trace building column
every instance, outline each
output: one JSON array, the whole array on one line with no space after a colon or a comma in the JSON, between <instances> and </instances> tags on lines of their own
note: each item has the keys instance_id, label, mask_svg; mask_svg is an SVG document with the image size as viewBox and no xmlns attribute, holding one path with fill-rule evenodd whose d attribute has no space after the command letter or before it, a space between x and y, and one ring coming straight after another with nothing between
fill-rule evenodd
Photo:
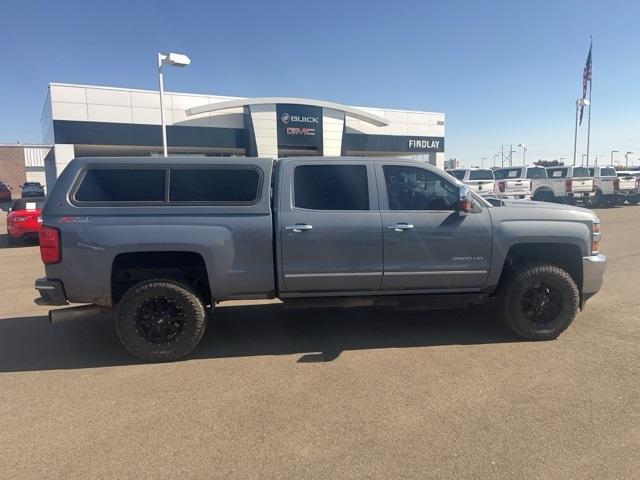
<instances>
[{"instance_id":1,"label":"building column","mask_svg":"<svg viewBox=\"0 0 640 480\"><path fill-rule=\"evenodd\" d=\"M253 126L258 157L277 158L278 154L277 125L276 112L276 107L274 103L269 105L250 105L249 109Z\"/></svg>"},{"instance_id":2,"label":"building column","mask_svg":"<svg viewBox=\"0 0 640 480\"><path fill-rule=\"evenodd\" d=\"M53 148L54 153L55 165L55 178L58 178L62 172L75 156L75 149L73 144L55 144Z\"/></svg>"},{"instance_id":3,"label":"building column","mask_svg":"<svg viewBox=\"0 0 640 480\"><path fill-rule=\"evenodd\" d=\"M327 108L323 108L323 122L322 126L323 132L323 150L322 154L325 156L340 156L342 151L342 142L345 118L345 113L337 110Z\"/></svg>"}]
</instances>

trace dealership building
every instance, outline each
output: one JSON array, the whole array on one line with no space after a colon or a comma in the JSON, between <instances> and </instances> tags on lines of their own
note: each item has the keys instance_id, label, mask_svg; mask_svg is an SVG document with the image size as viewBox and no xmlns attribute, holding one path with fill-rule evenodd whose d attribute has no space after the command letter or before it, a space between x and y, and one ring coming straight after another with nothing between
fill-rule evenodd
<instances>
[{"instance_id":1,"label":"dealership building","mask_svg":"<svg viewBox=\"0 0 640 480\"><path fill-rule=\"evenodd\" d=\"M169 155L245 156L276 157L306 155L341 156L408 156L417 157L441 168L444 164L444 113L350 106L322 100L287 97L269 97L249 98L214 95L165 92L164 107ZM48 88L41 118L42 141L49 153L43 155L45 183L50 187L64 168L76 156L145 156L162 155L162 140L159 92L155 91L87 85L51 83Z\"/></svg>"}]
</instances>

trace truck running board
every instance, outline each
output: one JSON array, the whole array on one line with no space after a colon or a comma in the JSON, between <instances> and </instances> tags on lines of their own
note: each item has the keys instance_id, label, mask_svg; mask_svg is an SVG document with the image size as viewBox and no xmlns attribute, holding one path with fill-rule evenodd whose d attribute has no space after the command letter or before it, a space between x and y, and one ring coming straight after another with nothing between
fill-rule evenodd
<instances>
[{"instance_id":1,"label":"truck running board","mask_svg":"<svg viewBox=\"0 0 640 480\"><path fill-rule=\"evenodd\" d=\"M290 298L282 299L285 307L300 308L352 307L385 306L390 306L402 309L440 309L462 307L472 304L482 304L490 302L494 299L485 293L463 293L453 294L430 294L396 295L357 296L347 297L320 297Z\"/></svg>"}]
</instances>

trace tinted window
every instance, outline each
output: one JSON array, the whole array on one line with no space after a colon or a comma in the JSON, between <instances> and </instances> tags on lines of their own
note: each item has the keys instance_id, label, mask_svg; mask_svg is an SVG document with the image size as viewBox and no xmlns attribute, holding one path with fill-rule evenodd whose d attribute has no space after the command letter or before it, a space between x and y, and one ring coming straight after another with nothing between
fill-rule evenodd
<instances>
[{"instance_id":1,"label":"tinted window","mask_svg":"<svg viewBox=\"0 0 640 480\"><path fill-rule=\"evenodd\" d=\"M470 170L469 180L492 180L494 179L493 172L490 170Z\"/></svg>"},{"instance_id":2,"label":"tinted window","mask_svg":"<svg viewBox=\"0 0 640 480\"><path fill-rule=\"evenodd\" d=\"M416 167L404 166L383 166L390 210L453 210L459 200L459 191L457 187L440 176L428 170Z\"/></svg>"},{"instance_id":3,"label":"tinted window","mask_svg":"<svg viewBox=\"0 0 640 480\"><path fill-rule=\"evenodd\" d=\"M590 173L588 169L584 167L575 167L573 170L573 177L577 178L584 177L589 177Z\"/></svg>"},{"instance_id":4,"label":"tinted window","mask_svg":"<svg viewBox=\"0 0 640 480\"><path fill-rule=\"evenodd\" d=\"M461 181L464 180L465 172L464 170L452 170L447 173L449 173L457 179Z\"/></svg>"},{"instance_id":5,"label":"tinted window","mask_svg":"<svg viewBox=\"0 0 640 480\"><path fill-rule=\"evenodd\" d=\"M157 169L92 169L87 171L75 195L76 200L82 202L163 202L165 195L165 171Z\"/></svg>"},{"instance_id":6,"label":"tinted window","mask_svg":"<svg viewBox=\"0 0 640 480\"><path fill-rule=\"evenodd\" d=\"M605 176L616 176L616 172L614 168L610 167L606 167L608 168L602 168L600 171L600 175L604 177Z\"/></svg>"},{"instance_id":7,"label":"tinted window","mask_svg":"<svg viewBox=\"0 0 640 480\"><path fill-rule=\"evenodd\" d=\"M503 169L495 170L494 175L495 179L502 180L504 179L519 178L521 177L521 168L507 168Z\"/></svg>"},{"instance_id":8,"label":"tinted window","mask_svg":"<svg viewBox=\"0 0 640 480\"><path fill-rule=\"evenodd\" d=\"M588 169L589 171L589 176L593 177L594 176L594 172L595 172L594 168L590 168Z\"/></svg>"},{"instance_id":9,"label":"tinted window","mask_svg":"<svg viewBox=\"0 0 640 480\"><path fill-rule=\"evenodd\" d=\"M305 165L296 167L294 171L294 205L299 208L318 210L369 210L369 198L366 166L362 165Z\"/></svg>"},{"instance_id":10,"label":"tinted window","mask_svg":"<svg viewBox=\"0 0 640 480\"><path fill-rule=\"evenodd\" d=\"M243 204L255 202L258 196L260 184L260 172L254 168L189 168L187 169L171 169L170 176L170 187L169 198L171 202L219 202Z\"/></svg>"},{"instance_id":11,"label":"tinted window","mask_svg":"<svg viewBox=\"0 0 640 480\"><path fill-rule=\"evenodd\" d=\"M527 169L527 173L526 178L529 179L544 179L548 178L546 169L542 167L538 167L540 168L531 168Z\"/></svg>"},{"instance_id":12,"label":"tinted window","mask_svg":"<svg viewBox=\"0 0 640 480\"><path fill-rule=\"evenodd\" d=\"M550 178L565 178L567 175L567 168L560 168L556 169L552 169L548 170L548 174Z\"/></svg>"}]
</instances>

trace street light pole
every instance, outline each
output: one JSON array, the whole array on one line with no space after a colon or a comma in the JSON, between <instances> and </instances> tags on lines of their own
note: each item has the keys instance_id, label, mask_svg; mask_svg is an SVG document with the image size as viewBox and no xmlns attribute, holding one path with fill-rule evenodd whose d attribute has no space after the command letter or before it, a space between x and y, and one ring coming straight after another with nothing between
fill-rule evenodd
<instances>
[{"instance_id":1,"label":"street light pole","mask_svg":"<svg viewBox=\"0 0 640 480\"><path fill-rule=\"evenodd\" d=\"M163 65L165 64L173 66L186 66L190 64L190 60L189 57L183 54L171 53L164 54L162 53L158 53L158 75L159 85L160 103L161 125L162 135L163 157L168 157L167 139L166 130L166 124L164 112L164 96Z\"/></svg>"},{"instance_id":2,"label":"street light pole","mask_svg":"<svg viewBox=\"0 0 640 480\"><path fill-rule=\"evenodd\" d=\"M627 151L625 155L625 168L629 167L628 166L628 157L629 155L634 153L635 152Z\"/></svg>"},{"instance_id":3,"label":"street light pole","mask_svg":"<svg viewBox=\"0 0 640 480\"><path fill-rule=\"evenodd\" d=\"M523 149L523 166L527 165L526 164L526 145L523 143L522 143L517 146L524 148Z\"/></svg>"},{"instance_id":4,"label":"street light pole","mask_svg":"<svg viewBox=\"0 0 640 480\"><path fill-rule=\"evenodd\" d=\"M495 153L497 154L494 154L493 161L493 165L495 168L496 164L496 157L499 157L500 155L500 153Z\"/></svg>"},{"instance_id":5,"label":"street light pole","mask_svg":"<svg viewBox=\"0 0 640 480\"><path fill-rule=\"evenodd\" d=\"M486 160L486 157L481 157L481 168L484 168L484 160Z\"/></svg>"},{"instance_id":6,"label":"street light pole","mask_svg":"<svg viewBox=\"0 0 640 480\"><path fill-rule=\"evenodd\" d=\"M616 150L612 150L611 153L611 161L610 165L613 165L613 159L614 153L618 153L620 151Z\"/></svg>"}]
</instances>

